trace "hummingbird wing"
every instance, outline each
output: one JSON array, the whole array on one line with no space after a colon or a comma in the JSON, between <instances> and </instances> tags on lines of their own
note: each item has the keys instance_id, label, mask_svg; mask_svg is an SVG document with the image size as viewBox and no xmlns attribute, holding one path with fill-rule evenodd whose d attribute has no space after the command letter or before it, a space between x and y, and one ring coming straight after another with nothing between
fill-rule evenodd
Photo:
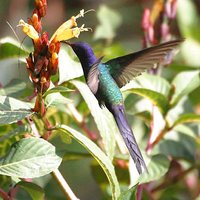
<instances>
[{"instance_id":1,"label":"hummingbird wing","mask_svg":"<svg viewBox=\"0 0 200 200\"><path fill-rule=\"evenodd\" d=\"M98 91L99 81L99 73L98 66L100 63L103 57L100 57L91 67L88 74L87 80L87 84L94 95L95 93L96 95L97 89Z\"/></svg>"},{"instance_id":2,"label":"hummingbird wing","mask_svg":"<svg viewBox=\"0 0 200 200\"><path fill-rule=\"evenodd\" d=\"M120 57L115 58L105 63L106 65L109 69L111 75L115 80L119 87L121 87L125 85L131 80L135 77L139 75L146 70L157 66L166 60L170 55L183 40L184 39L178 39L180 40L176 40L168 42L152 47L144 49L138 52L133 53Z\"/></svg>"}]
</instances>

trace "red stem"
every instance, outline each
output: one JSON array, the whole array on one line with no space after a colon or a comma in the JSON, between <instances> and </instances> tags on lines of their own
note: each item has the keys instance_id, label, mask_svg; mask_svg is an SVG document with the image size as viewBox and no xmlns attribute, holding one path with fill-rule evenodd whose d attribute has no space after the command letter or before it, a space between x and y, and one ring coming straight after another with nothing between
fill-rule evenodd
<instances>
[{"instance_id":1,"label":"red stem","mask_svg":"<svg viewBox=\"0 0 200 200\"><path fill-rule=\"evenodd\" d=\"M144 187L144 189L147 194L149 198L149 200L155 200L155 199L152 193L148 188L148 185L145 184Z\"/></svg>"},{"instance_id":2,"label":"red stem","mask_svg":"<svg viewBox=\"0 0 200 200\"><path fill-rule=\"evenodd\" d=\"M11 198L4 190L0 188L0 195L3 199L4 200L11 200Z\"/></svg>"},{"instance_id":3,"label":"red stem","mask_svg":"<svg viewBox=\"0 0 200 200\"><path fill-rule=\"evenodd\" d=\"M85 122L84 122L80 124L79 125L81 129L82 127L82 129L88 136L92 141L96 141L98 137L97 136L97 135L88 128Z\"/></svg>"},{"instance_id":4,"label":"red stem","mask_svg":"<svg viewBox=\"0 0 200 200\"><path fill-rule=\"evenodd\" d=\"M142 183L142 185L138 185L136 193L136 200L142 200L143 184Z\"/></svg>"}]
</instances>

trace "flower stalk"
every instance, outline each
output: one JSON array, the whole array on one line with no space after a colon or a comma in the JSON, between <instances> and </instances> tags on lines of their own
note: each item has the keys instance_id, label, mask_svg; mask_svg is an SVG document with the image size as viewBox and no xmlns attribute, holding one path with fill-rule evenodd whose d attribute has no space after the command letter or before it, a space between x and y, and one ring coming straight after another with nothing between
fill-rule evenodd
<instances>
[{"instance_id":1,"label":"flower stalk","mask_svg":"<svg viewBox=\"0 0 200 200\"><path fill-rule=\"evenodd\" d=\"M34 86L35 93L37 94L35 105L33 111L38 113L42 116L44 116L46 112L44 101L41 96L47 91L50 86L51 75L52 76L56 74L58 70L59 56L60 46L61 46L60 42L71 39L71 38L79 36L81 32L90 30L89 28L85 28L84 25L78 28L76 20L81 17L84 17L85 12L82 9L79 14L75 16L73 16L68 20L61 25L55 32L50 39L46 31L42 32L42 18L46 15L47 5L47 0L35 0L35 8L32 15L28 20L28 23L24 22L24 20L20 19L18 26L22 27L22 31L29 37L32 39L34 50L32 53L30 53L28 58L26 58L27 64L27 69L29 77L32 82Z\"/></svg>"}]
</instances>

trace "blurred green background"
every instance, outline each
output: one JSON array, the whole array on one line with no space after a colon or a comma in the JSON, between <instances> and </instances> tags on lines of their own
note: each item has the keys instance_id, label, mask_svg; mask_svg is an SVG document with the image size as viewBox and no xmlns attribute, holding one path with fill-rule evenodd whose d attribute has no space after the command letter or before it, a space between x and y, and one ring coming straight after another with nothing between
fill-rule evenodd
<instances>
[{"instance_id":1,"label":"blurred green background","mask_svg":"<svg viewBox=\"0 0 200 200\"><path fill-rule=\"evenodd\" d=\"M142 45L143 32L141 29L141 20L144 8L151 8L155 1L149 0L88 0L49 0L48 3L47 15L43 18L43 30L47 30L51 34L65 21L72 16L77 14L82 9L88 10L93 8L97 12L90 12L83 18L78 21L78 24L86 24L86 27L91 27L94 32L82 33L78 39L72 39L85 41L91 44L95 49L98 54L105 54L105 59L112 58L123 54L141 49ZM171 30L172 34L178 37L186 37L187 42L181 51L181 55L184 61L182 66L177 66L171 70L164 70L164 77L170 80L176 74L184 69L195 69L200 67L200 31L199 26L200 4L200 0L179 0L179 4L184 1L186 6L189 1L189 7L183 7L178 11L178 15L171 25ZM103 199L103 194L92 175L91 165L95 168L96 164L91 157L79 160L63 161L59 171L61 171L71 187L81 200L89 200L87 199L98 200ZM0 0L0 22L1 26L0 33L0 38L7 37L14 37L13 33L6 21L10 23L15 30L21 41L25 38L20 28L15 28L21 18L25 20L31 16L33 8L33 0L8 0L6 1ZM40 178L35 181L40 185L45 187L45 195L48 200L61 200L65 199L62 192L55 181L51 179L51 176L45 176L44 178ZM68 149L80 152L86 152L75 142L67 146L58 137L53 141L59 152ZM199 87L190 94L192 104L196 113L200 113L200 89ZM4 85L10 81L13 77L12 71L5 79L0 79L0 83ZM31 45L30 39L25 39L24 44ZM127 171L122 175L127 176ZM98 30L99 25L103 26ZM27 194L20 193L22 196ZM103 52L101 48L105 48ZM21 74L18 75L23 78Z\"/></svg>"}]
</instances>

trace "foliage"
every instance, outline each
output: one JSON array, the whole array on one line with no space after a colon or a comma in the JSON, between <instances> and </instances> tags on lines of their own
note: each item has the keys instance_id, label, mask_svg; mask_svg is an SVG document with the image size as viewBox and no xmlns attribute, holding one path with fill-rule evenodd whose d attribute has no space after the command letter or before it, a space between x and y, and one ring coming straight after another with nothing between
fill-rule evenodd
<instances>
[{"instance_id":1,"label":"foliage","mask_svg":"<svg viewBox=\"0 0 200 200\"><path fill-rule=\"evenodd\" d=\"M186 175L191 174L194 182L199 182L199 169L200 163L198 159L199 153L199 125L200 119L199 106L200 96L195 95L200 89L199 56L192 52L200 49L199 24L196 19L198 15L192 1L184 0L178 7L177 19L180 32L187 39L180 48L180 54L173 64L161 70L161 75L145 73L128 83L122 90L129 120L132 124L135 133L141 147L146 147L145 159L147 163L148 172L139 176L132 161L126 153L114 121L108 110L100 108L97 101L84 81L80 64L76 61L69 48L62 48L59 55L59 74L52 76L49 89L36 97L34 93L34 87L26 80L14 79L0 89L0 190L0 195L6 199L6 195L18 188L19 196L26 192L25 197L18 197L22 199L42 200L49 195L45 193L49 180L48 174L52 173L55 178L54 171L68 162L82 162L87 161L90 172L101 189L101 199L118 199L122 200L139 199L141 194L143 199L148 199L147 195L151 195L153 199L168 199L173 190L174 200L185 195L184 199L196 199L199 194L199 188L188 184L191 179ZM97 14L100 24L93 35L96 40L103 39L110 42L116 34L116 30L123 21L119 13L105 6L101 6ZM23 48L14 40L10 38L2 38L0 42L0 68L3 63L9 63L9 58L17 58L20 52L22 58L28 57L29 48ZM109 47L105 46L97 53L111 52L113 58L122 51L127 52L124 46L113 41ZM107 35L103 32L108 26L109 30ZM42 100L36 109L36 101ZM188 9L191 14L185 15ZM99 48L98 43L93 46ZM79 166L78 172L83 167ZM78 178L73 182L78 183ZM41 111L44 105L45 111ZM9 184L13 186L8 189ZM56 200L59 196L54 196Z\"/></svg>"}]
</instances>

